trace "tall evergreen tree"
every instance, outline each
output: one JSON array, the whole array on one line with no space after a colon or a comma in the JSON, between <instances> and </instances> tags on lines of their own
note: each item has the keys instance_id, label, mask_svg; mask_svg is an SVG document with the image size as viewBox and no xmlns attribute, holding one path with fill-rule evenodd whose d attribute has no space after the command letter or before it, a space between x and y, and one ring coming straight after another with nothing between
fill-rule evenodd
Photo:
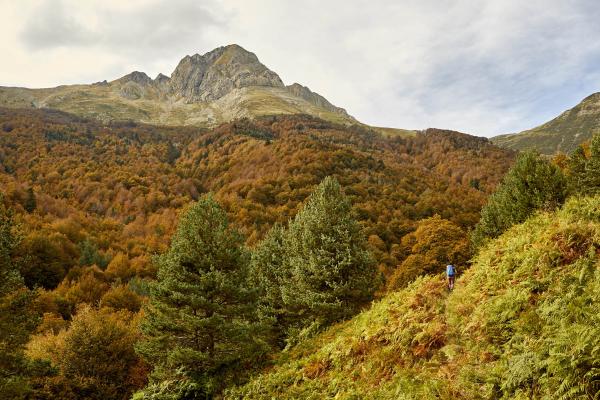
<instances>
[{"instance_id":1,"label":"tall evergreen tree","mask_svg":"<svg viewBox=\"0 0 600 400\"><path fill-rule=\"evenodd\" d=\"M272 340L279 346L283 346L286 331L292 322L282 297L282 287L289 284L291 278L284 247L284 238L286 231L281 225L275 224L264 238L256 247L252 253L251 266L251 272L252 280L260 292L258 307L260 315L271 328Z\"/></svg>"},{"instance_id":2,"label":"tall evergreen tree","mask_svg":"<svg viewBox=\"0 0 600 400\"><path fill-rule=\"evenodd\" d=\"M169 250L157 259L158 267L158 280L151 288L150 300L142 327L145 338L136 348L154 368L152 379L153 385L148 388L147 393L160 391L161 382L167 382L180 378L185 388L176 389L182 398L210 398L236 375L236 369L244 369L244 363L259 355L263 349L262 344L255 335L259 327L255 321L256 290L250 287L248 279L248 259L241 236L229 227L225 213L210 196L205 196L190 208L182 218Z\"/></svg>"},{"instance_id":3,"label":"tall evergreen tree","mask_svg":"<svg viewBox=\"0 0 600 400\"><path fill-rule=\"evenodd\" d=\"M600 192L600 134L596 134L592 139L590 145L590 156L585 165L585 173L582 184L582 191L587 194L594 194Z\"/></svg>"},{"instance_id":4,"label":"tall evergreen tree","mask_svg":"<svg viewBox=\"0 0 600 400\"><path fill-rule=\"evenodd\" d=\"M27 385L25 379L27 367L23 353L23 348L37 321L36 315L30 310L34 294L25 288L15 258L14 251L20 241L20 237L17 233L12 211L5 208L2 198L0 196L0 398L7 399L18 399L24 396L27 391Z\"/></svg>"},{"instance_id":5,"label":"tall evergreen tree","mask_svg":"<svg viewBox=\"0 0 600 400\"><path fill-rule=\"evenodd\" d=\"M35 194L32 187L29 187L27 191L27 196L25 199L24 206L25 210L29 213L32 213L37 207L37 202Z\"/></svg>"},{"instance_id":6,"label":"tall evergreen tree","mask_svg":"<svg viewBox=\"0 0 600 400\"><path fill-rule=\"evenodd\" d=\"M378 283L378 275L374 261L366 246L366 241L358 223L353 217L350 201L343 193L339 183L333 177L326 177L311 195L303 208L292 221L284 238L285 256L290 275L288 282L282 286L282 297L287 309L294 312L303 327L315 322L319 324L327 324L353 315L366 303L371 300Z\"/></svg>"},{"instance_id":7,"label":"tall evergreen tree","mask_svg":"<svg viewBox=\"0 0 600 400\"><path fill-rule=\"evenodd\" d=\"M563 203L567 194L567 181L561 170L538 154L533 151L520 154L515 164L507 174L495 192L489 198L487 203L481 212L481 218L472 234L471 238L474 246L479 248L487 239L496 237L515 224L523 222L534 212L541 209L552 210Z\"/></svg>"},{"instance_id":8,"label":"tall evergreen tree","mask_svg":"<svg viewBox=\"0 0 600 400\"><path fill-rule=\"evenodd\" d=\"M580 193L584 191L585 187L585 183L586 167L587 160L584 149L580 144L573 152L570 157L568 161L568 174L569 190L573 193Z\"/></svg>"}]
</instances>

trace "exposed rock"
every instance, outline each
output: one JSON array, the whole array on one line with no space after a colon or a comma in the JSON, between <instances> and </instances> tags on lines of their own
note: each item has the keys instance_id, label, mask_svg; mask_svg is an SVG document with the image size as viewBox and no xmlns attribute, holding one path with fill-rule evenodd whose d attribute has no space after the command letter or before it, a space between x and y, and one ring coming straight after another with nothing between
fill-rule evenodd
<instances>
[{"instance_id":1,"label":"exposed rock","mask_svg":"<svg viewBox=\"0 0 600 400\"><path fill-rule=\"evenodd\" d=\"M121 96L128 99L135 100L140 98L144 96L144 91L140 85L133 81L129 81L122 85L119 92Z\"/></svg>"},{"instance_id":2,"label":"exposed rock","mask_svg":"<svg viewBox=\"0 0 600 400\"><path fill-rule=\"evenodd\" d=\"M252 118L264 115L307 114L337 123L352 124L358 122L342 109L331 104L322 96L299 84L286 87L278 75L260 62L256 55L237 45L231 45L215 49L202 55L197 54L183 57L170 77L160 73L153 79L143 72L135 71L115 80L88 85L67 85L48 89L0 88L0 106L17 107L48 107L72 112L74 110L81 116L98 118L104 121L129 119L146 123L169 125L187 125L210 126L244 117Z\"/></svg>"},{"instance_id":3,"label":"exposed rock","mask_svg":"<svg viewBox=\"0 0 600 400\"><path fill-rule=\"evenodd\" d=\"M318 107L320 107L330 111L343 114L348 115L345 109L337 107L332 104L325 98L317 93L313 92L307 87L296 83L285 87L287 90L294 95L301 98Z\"/></svg>"},{"instance_id":4,"label":"exposed rock","mask_svg":"<svg viewBox=\"0 0 600 400\"><path fill-rule=\"evenodd\" d=\"M140 85L149 85L152 83L152 79L144 72L134 71L110 83L114 83L125 84L128 82L132 82L136 83Z\"/></svg>"},{"instance_id":5,"label":"exposed rock","mask_svg":"<svg viewBox=\"0 0 600 400\"><path fill-rule=\"evenodd\" d=\"M203 55L196 54L182 59L171 76L171 92L184 98L189 102L205 102L217 100L234 89L251 86L284 87L283 83L277 74L263 65L254 54L237 45L231 45L224 47L220 47Z\"/></svg>"},{"instance_id":6,"label":"exposed rock","mask_svg":"<svg viewBox=\"0 0 600 400\"><path fill-rule=\"evenodd\" d=\"M161 73L160 72L154 80L155 83L161 84L168 83L170 82L170 78L167 76Z\"/></svg>"}]
</instances>

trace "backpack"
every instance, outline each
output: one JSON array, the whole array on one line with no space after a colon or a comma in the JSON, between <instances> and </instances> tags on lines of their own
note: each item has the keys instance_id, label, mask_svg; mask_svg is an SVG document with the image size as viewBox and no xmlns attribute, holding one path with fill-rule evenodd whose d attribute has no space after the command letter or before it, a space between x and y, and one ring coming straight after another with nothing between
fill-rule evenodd
<instances>
[{"instance_id":1,"label":"backpack","mask_svg":"<svg viewBox=\"0 0 600 400\"><path fill-rule=\"evenodd\" d=\"M453 276L455 274L455 270L454 266L450 264L451 265L447 265L447 267L446 272L448 276Z\"/></svg>"}]
</instances>

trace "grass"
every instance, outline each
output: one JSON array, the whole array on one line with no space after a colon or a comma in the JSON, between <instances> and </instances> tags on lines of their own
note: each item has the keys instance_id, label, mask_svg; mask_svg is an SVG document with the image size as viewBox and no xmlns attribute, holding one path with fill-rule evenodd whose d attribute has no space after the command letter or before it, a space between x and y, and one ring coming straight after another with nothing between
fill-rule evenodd
<instances>
[{"instance_id":1,"label":"grass","mask_svg":"<svg viewBox=\"0 0 600 400\"><path fill-rule=\"evenodd\" d=\"M63 86L47 89L32 89L0 87L0 106L28 108L33 107L48 107L72 113L79 116L97 118L104 121L115 120L132 120L145 123L176 126L181 125L194 125L204 127L210 127L242 117L253 117L278 114L309 114L331 122L349 124L357 122L350 117L320 108L303 99L294 96L284 88L260 87L248 87L237 90L212 103L191 103L161 94L152 88L146 89L145 94L139 99L128 99L120 94L121 86L116 82L108 85L79 85Z\"/></svg>"},{"instance_id":2,"label":"grass","mask_svg":"<svg viewBox=\"0 0 600 400\"><path fill-rule=\"evenodd\" d=\"M537 149L540 153L551 155L557 152L570 153L581 143L590 139L595 134L600 132L600 92L585 99L574 108L565 112L556 118L538 127L517 134L497 136L491 140L497 145L517 150Z\"/></svg>"},{"instance_id":3,"label":"grass","mask_svg":"<svg viewBox=\"0 0 600 400\"><path fill-rule=\"evenodd\" d=\"M480 252L471 267L457 281L455 290L449 295L442 275L419 278L407 288L390 294L353 319L334 326L325 332L277 355L272 365L244 386L231 389L225 398L234 399L522 399L584 398L599 393L584 375L600 364L600 279L598 251L600 244L600 197L583 199L571 199L562 210L538 215L511 229Z\"/></svg>"}]
</instances>

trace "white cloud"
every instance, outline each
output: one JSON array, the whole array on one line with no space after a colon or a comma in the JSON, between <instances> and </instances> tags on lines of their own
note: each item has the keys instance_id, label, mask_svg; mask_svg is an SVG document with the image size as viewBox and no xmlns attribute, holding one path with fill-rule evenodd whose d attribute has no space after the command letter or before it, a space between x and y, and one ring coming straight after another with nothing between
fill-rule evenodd
<instances>
[{"instance_id":1,"label":"white cloud","mask_svg":"<svg viewBox=\"0 0 600 400\"><path fill-rule=\"evenodd\" d=\"M543 122L600 88L598 68L600 59L600 4L592 0L569 1L513 0L450 1L446 0L359 0L297 1L265 0L171 0L101 1L50 0L0 3L0 13L9 17L0 29L7 48L0 84L35 86L111 79L135 69L153 74L170 72L185 54L208 51L219 45L238 43L256 54L287 83L298 82L309 86L363 121L371 124L410 128L443 127L484 135L522 130Z\"/></svg>"}]
</instances>

